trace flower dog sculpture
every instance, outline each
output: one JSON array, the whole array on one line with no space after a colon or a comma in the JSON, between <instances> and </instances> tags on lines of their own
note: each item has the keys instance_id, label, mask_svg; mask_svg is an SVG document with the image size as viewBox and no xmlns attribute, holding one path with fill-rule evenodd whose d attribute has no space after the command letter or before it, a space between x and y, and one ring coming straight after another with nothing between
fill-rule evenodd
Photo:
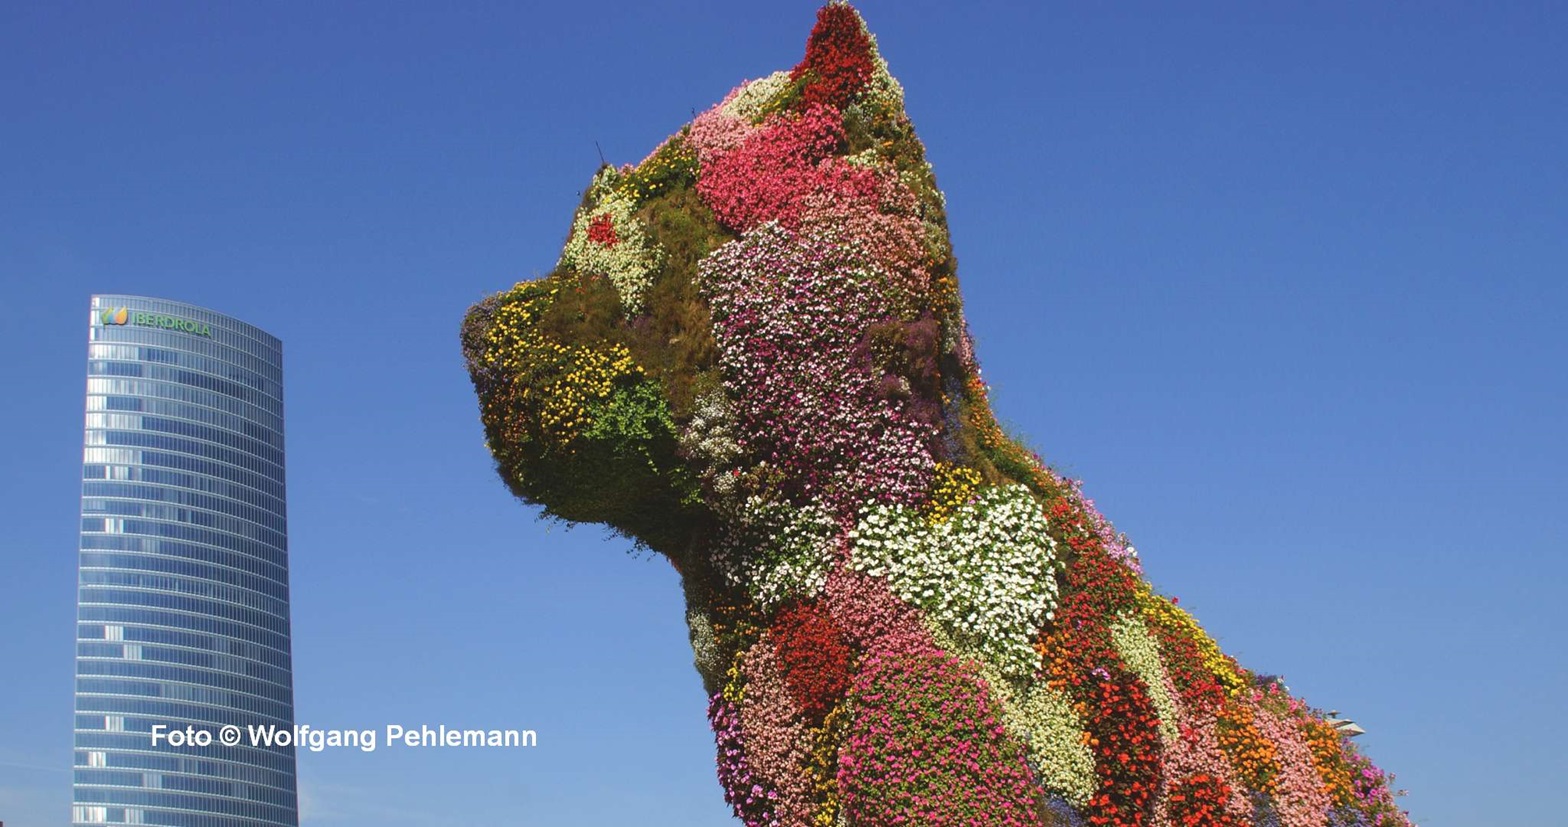
<instances>
[{"instance_id":1,"label":"flower dog sculpture","mask_svg":"<svg viewBox=\"0 0 1568 827\"><path fill-rule=\"evenodd\" d=\"M856 10L837 2L822 7L799 66L741 85L635 165L600 168L585 193L554 271L475 304L462 323L462 343L497 471L517 497L564 521L603 524L669 559L682 576L696 666L709 693L720 784L737 817L749 825L886 827L890 825L1405 825L1386 778L1323 715L1227 657L1184 610L1146 584L1134 551L1078 489L1005 434L994 419L962 312L941 194L903 106L903 95Z\"/></svg>"}]
</instances>

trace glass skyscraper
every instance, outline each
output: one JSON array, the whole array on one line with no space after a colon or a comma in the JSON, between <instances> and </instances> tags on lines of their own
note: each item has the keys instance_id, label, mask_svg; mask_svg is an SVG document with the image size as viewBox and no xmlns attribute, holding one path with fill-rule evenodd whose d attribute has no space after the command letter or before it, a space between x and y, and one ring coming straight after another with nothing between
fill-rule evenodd
<instances>
[{"instance_id":1,"label":"glass skyscraper","mask_svg":"<svg viewBox=\"0 0 1568 827\"><path fill-rule=\"evenodd\" d=\"M285 499L281 346L277 338L238 320L195 306L139 296L100 295L91 300L79 569L73 825L135 824L207 827L298 825L294 747L253 748L249 726L293 727L293 705ZM208 745L174 744L153 734L160 725L164 732L192 727L214 736ZM229 724L247 733L239 745L225 745L219 736Z\"/></svg>"}]
</instances>

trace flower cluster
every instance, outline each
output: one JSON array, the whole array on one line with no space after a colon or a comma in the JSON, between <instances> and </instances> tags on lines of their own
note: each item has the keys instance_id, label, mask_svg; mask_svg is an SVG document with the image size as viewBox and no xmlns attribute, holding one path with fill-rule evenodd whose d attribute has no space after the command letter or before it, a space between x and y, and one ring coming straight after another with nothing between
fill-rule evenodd
<instances>
[{"instance_id":1,"label":"flower cluster","mask_svg":"<svg viewBox=\"0 0 1568 827\"><path fill-rule=\"evenodd\" d=\"M848 686L853 655L840 630L830 615L815 603L800 603L785 608L777 614L770 632L778 660L782 665L786 683L797 705L811 722L820 724L842 698Z\"/></svg>"},{"instance_id":2,"label":"flower cluster","mask_svg":"<svg viewBox=\"0 0 1568 827\"><path fill-rule=\"evenodd\" d=\"M1311 750L1298 729L1286 715L1278 714L1266 706L1260 706L1255 719L1258 731L1275 746L1279 771L1273 782L1273 806L1283 827L1325 827L1330 799L1314 766Z\"/></svg>"},{"instance_id":3,"label":"flower cluster","mask_svg":"<svg viewBox=\"0 0 1568 827\"><path fill-rule=\"evenodd\" d=\"M735 492L734 485L738 476L737 461L744 455L734 428L733 414L724 395L719 392L710 392L697 399L686 426L680 437L681 448L685 454L699 469L699 475L710 493L722 499L729 500Z\"/></svg>"},{"instance_id":4,"label":"flower cluster","mask_svg":"<svg viewBox=\"0 0 1568 827\"><path fill-rule=\"evenodd\" d=\"M935 468L932 492L926 505L926 518L933 524L945 521L960 507L970 502L984 480L975 469L938 461Z\"/></svg>"},{"instance_id":5,"label":"flower cluster","mask_svg":"<svg viewBox=\"0 0 1568 827\"><path fill-rule=\"evenodd\" d=\"M861 90L873 74L872 44L859 15L846 5L830 4L822 8L808 41L804 58L791 74L792 79L810 78L802 97L808 103L825 103L841 108L849 103Z\"/></svg>"},{"instance_id":6,"label":"flower cluster","mask_svg":"<svg viewBox=\"0 0 1568 827\"><path fill-rule=\"evenodd\" d=\"M1165 787L1157 803L1153 823L1158 827L1181 823L1194 812L1213 813L1217 807L1234 823L1244 824L1253 807L1246 791L1234 782L1232 766L1219 745L1216 732L1217 722L1212 712L1193 714L1184 708L1178 739L1167 746L1164 758ZM1202 778L1203 782L1183 795L1181 790L1189 781Z\"/></svg>"},{"instance_id":7,"label":"flower cluster","mask_svg":"<svg viewBox=\"0 0 1568 827\"><path fill-rule=\"evenodd\" d=\"M1065 478L1053 474L1063 489L1067 497L1075 501L1087 527L1099 540L1102 548L1111 558L1127 565L1135 571L1142 572L1136 550L1130 543L1125 535L1115 530L1114 526L1098 511L1093 500L1083 495L1081 480Z\"/></svg>"},{"instance_id":8,"label":"flower cluster","mask_svg":"<svg viewBox=\"0 0 1568 827\"><path fill-rule=\"evenodd\" d=\"M1302 716L1297 722L1303 736L1311 750L1314 764L1333 805L1337 807L1345 807L1353 801L1353 792L1350 765L1343 736L1323 719L1313 716Z\"/></svg>"},{"instance_id":9,"label":"flower cluster","mask_svg":"<svg viewBox=\"0 0 1568 827\"><path fill-rule=\"evenodd\" d=\"M929 265L936 254L931 248L915 195L887 171L876 166L868 179L861 175L861 186L846 194L817 189L803 195L793 216L798 220L801 233L837 247L842 256L874 279L872 286L885 297L890 311L901 319L914 319L926 307L930 285Z\"/></svg>"},{"instance_id":10,"label":"flower cluster","mask_svg":"<svg viewBox=\"0 0 1568 827\"><path fill-rule=\"evenodd\" d=\"M612 247L619 243L619 238L614 229L614 223L611 216L607 213L601 213L593 218L587 229L587 240L603 247Z\"/></svg>"},{"instance_id":11,"label":"flower cluster","mask_svg":"<svg viewBox=\"0 0 1568 827\"><path fill-rule=\"evenodd\" d=\"M1128 669L1116 648L1110 622L1133 607L1137 586L1131 571L1092 544L1086 544L1066 572L1066 592L1055 628L1041 639L1039 649L1046 661L1045 670L1051 686L1066 691L1085 712L1087 741L1095 753L1098 786L1085 809L1091 824L1113 827L1140 827L1149 823L1162 778L1160 723L1145 683Z\"/></svg>"},{"instance_id":12,"label":"flower cluster","mask_svg":"<svg viewBox=\"0 0 1568 827\"><path fill-rule=\"evenodd\" d=\"M780 103L789 93L794 82L789 72L780 71L760 79L746 83L732 92L715 110L723 114L753 125L761 123L766 116L780 112Z\"/></svg>"},{"instance_id":13,"label":"flower cluster","mask_svg":"<svg viewBox=\"0 0 1568 827\"><path fill-rule=\"evenodd\" d=\"M1173 744L1178 737L1179 715L1173 694L1166 688L1171 684L1161 661L1157 643L1141 620L1133 616L1122 616L1113 621L1110 628L1116 650L1129 670L1143 682L1150 700L1159 716L1160 732L1166 744Z\"/></svg>"},{"instance_id":14,"label":"flower cluster","mask_svg":"<svg viewBox=\"0 0 1568 827\"><path fill-rule=\"evenodd\" d=\"M844 741L848 714L845 707L839 706L830 711L818 727L811 730L812 749L806 769L815 783L815 792L818 799L818 807L811 821L812 827L836 827L840 824L841 798L837 775L839 748Z\"/></svg>"},{"instance_id":15,"label":"flower cluster","mask_svg":"<svg viewBox=\"0 0 1568 827\"><path fill-rule=\"evenodd\" d=\"M1022 827L1032 823L1039 797L1018 744L1006 737L982 685L970 671L948 655L914 652L869 655L855 679L851 698L852 718L841 753L838 773L844 812L851 824L880 825L989 825Z\"/></svg>"},{"instance_id":16,"label":"flower cluster","mask_svg":"<svg viewBox=\"0 0 1568 827\"><path fill-rule=\"evenodd\" d=\"M740 705L740 724L745 737L745 752L749 768L771 793L774 813L781 824L803 824L809 821L816 808L812 779L803 771L809 761L812 745L807 725L788 685L772 643L762 639L742 655L740 669L746 687Z\"/></svg>"},{"instance_id":17,"label":"flower cluster","mask_svg":"<svg viewBox=\"0 0 1568 827\"><path fill-rule=\"evenodd\" d=\"M826 603L836 623L847 639L858 651L937 651L931 631L923 620L923 612L898 598L892 591L886 579L867 575L839 565L831 571L825 588Z\"/></svg>"},{"instance_id":18,"label":"flower cluster","mask_svg":"<svg viewBox=\"0 0 1568 827\"><path fill-rule=\"evenodd\" d=\"M1022 700L1012 705L1010 723L1022 730L1036 780L1043 790L1058 796L1074 807L1085 808L1097 789L1094 752L1090 749L1083 718L1067 693L1040 682Z\"/></svg>"},{"instance_id":19,"label":"flower cluster","mask_svg":"<svg viewBox=\"0 0 1568 827\"><path fill-rule=\"evenodd\" d=\"M556 286L537 283L521 283L488 309L488 320L480 341L471 357L480 368L492 370L507 378L517 376L533 366L538 351L559 345L546 339L536 327L559 291Z\"/></svg>"},{"instance_id":20,"label":"flower cluster","mask_svg":"<svg viewBox=\"0 0 1568 827\"><path fill-rule=\"evenodd\" d=\"M1242 827L1246 823L1226 808L1231 795L1230 787L1221 777L1200 773L1189 776L1173 787L1168 796L1170 817L1170 824L1182 827Z\"/></svg>"},{"instance_id":21,"label":"flower cluster","mask_svg":"<svg viewBox=\"0 0 1568 827\"><path fill-rule=\"evenodd\" d=\"M771 222L716 250L700 264L699 285L710 302L726 391L736 411L737 430L747 436L743 448L778 471L784 496L796 502L820 501L841 514L867 500L914 504L925 498L934 464L928 445L932 427L909 414L906 400L884 394L869 370L855 358L856 347L868 326L889 316L881 294L868 288L866 273L845 266L841 249L819 240L798 236Z\"/></svg>"},{"instance_id":22,"label":"flower cluster","mask_svg":"<svg viewBox=\"0 0 1568 827\"><path fill-rule=\"evenodd\" d=\"M1395 804L1395 796L1403 793L1394 792L1392 776L1376 766L1346 741L1344 753L1349 765L1352 783L1352 801L1350 805L1336 807L1331 814L1331 827L1410 827L1408 816Z\"/></svg>"},{"instance_id":23,"label":"flower cluster","mask_svg":"<svg viewBox=\"0 0 1568 827\"><path fill-rule=\"evenodd\" d=\"M1272 794L1275 789L1275 781L1279 771L1278 746L1266 737L1256 724L1257 707L1250 697L1240 696L1228 700L1218 719L1217 736L1219 743L1235 769L1237 779L1249 789L1263 794Z\"/></svg>"},{"instance_id":24,"label":"flower cluster","mask_svg":"<svg viewBox=\"0 0 1568 827\"><path fill-rule=\"evenodd\" d=\"M825 510L815 506L797 507L752 496L740 502L725 525L725 533L713 552L714 565L729 583L745 591L760 608L768 610L791 598L808 599L817 595L825 583L835 547L837 524Z\"/></svg>"},{"instance_id":25,"label":"flower cluster","mask_svg":"<svg viewBox=\"0 0 1568 827\"><path fill-rule=\"evenodd\" d=\"M560 259L560 268L585 275L602 275L614 283L628 315L642 311L644 295L663 259L663 253L650 239L641 221L635 215L637 203L633 196L617 187L621 174L606 166L590 188L587 203L578 213Z\"/></svg>"},{"instance_id":26,"label":"flower cluster","mask_svg":"<svg viewBox=\"0 0 1568 827\"><path fill-rule=\"evenodd\" d=\"M715 626L709 612L699 606L688 606L686 613L689 640L693 649L693 657L694 665L704 680L705 688L712 690L729 665L724 660Z\"/></svg>"},{"instance_id":27,"label":"flower cluster","mask_svg":"<svg viewBox=\"0 0 1568 827\"><path fill-rule=\"evenodd\" d=\"M956 509L948 520L932 526L911 509L877 505L865 511L855 531L852 566L873 575L887 578L895 593L908 602L918 605L1003 673L1029 675L1038 667L1039 656L1031 644L1043 624L1052 617L1056 601L1057 550L1040 506L1025 487L1017 485L984 489L971 501Z\"/></svg>"},{"instance_id":28,"label":"flower cluster","mask_svg":"<svg viewBox=\"0 0 1568 827\"><path fill-rule=\"evenodd\" d=\"M749 130L735 148L703 164L697 189L723 225L739 233L770 221L778 221L792 229L800 227L800 200L810 195L871 205L876 203L877 188L876 175L868 169L851 164L834 154L844 139L840 114L829 106L814 106L804 111L777 116L759 129Z\"/></svg>"},{"instance_id":29,"label":"flower cluster","mask_svg":"<svg viewBox=\"0 0 1568 827\"><path fill-rule=\"evenodd\" d=\"M495 397L506 404L493 412L501 425L533 424L532 434L516 434L517 440L535 438L557 448L566 448L593 423L592 408L610 401L616 389L631 384L644 375L623 346L611 344L599 349L558 342L541 332L537 323L544 304L554 299L554 290L537 290L521 286L513 300L500 303L488 332L483 363L513 378L511 393Z\"/></svg>"},{"instance_id":30,"label":"flower cluster","mask_svg":"<svg viewBox=\"0 0 1568 827\"><path fill-rule=\"evenodd\" d=\"M1090 823L1112 827L1130 827L1147 823L1161 774L1159 741L1156 729L1158 722L1143 686L1130 673L1118 672L1102 667L1106 677L1079 690L1087 690L1086 705L1091 711L1087 721L1091 745L1095 747L1097 760L1096 770L1100 785L1087 808Z\"/></svg>"},{"instance_id":31,"label":"flower cluster","mask_svg":"<svg viewBox=\"0 0 1568 827\"><path fill-rule=\"evenodd\" d=\"M789 73L781 71L760 79L748 81L735 88L718 104L695 118L687 133L699 165L710 165L737 147L749 136L758 131L757 126L769 116L778 114L782 109L781 104L791 91L793 85Z\"/></svg>"},{"instance_id":32,"label":"flower cluster","mask_svg":"<svg viewBox=\"0 0 1568 827\"><path fill-rule=\"evenodd\" d=\"M718 751L717 774L727 802L747 827L774 827L779 823L774 815L773 801L777 799L777 792L764 787L760 779L753 774L747 759L739 712L735 704L716 693L710 700L708 712L709 721L714 732Z\"/></svg>"},{"instance_id":33,"label":"flower cluster","mask_svg":"<svg viewBox=\"0 0 1568 827\"><path fill-rule=\"evenodd\" d=\"M1149 588L1140 589L1139 603L1143 616L1158 639L1167 668L1185 703L1196 712L1216 712L1222 703L1227 690L1237 691L1248 682L1233 662L1220 651L1217 644L1208 636L1191 616L1169 599L1156 595Z\"/></svg>"},{"instance_id":34,"label":"flower cluster","mask_svg":"<svg viewBox=\"0 0 1568 827\"><path fill-rule=\"evenodd\" d=\"M624 170L616 184L616 189L629 198L634 205L641 206L652 199L683 187L688 187L695 182L698 166L698 158L695 147L684 132L671 137L634 168Z\"/></svg>"},{"instance_id":35,"label":"flower cluster","mask_svg":"<svg viewBox=\"0 0 1568 827\"><path fill-rule=\"evenodd\" d=\"M741 145L757 128L750 117L737 114L731 105L743 100L755 100L748 92L756 90L755 94L766 94L771 97L773 92L766 90L771 77L747 82L733 90L724 101L696 117L689 128L689 139L694 151L700 170L704 167L711 168L719 159ZM782 77L787 83L787 75L778 72L774 77Z\"/></svg>"}]
</instances>

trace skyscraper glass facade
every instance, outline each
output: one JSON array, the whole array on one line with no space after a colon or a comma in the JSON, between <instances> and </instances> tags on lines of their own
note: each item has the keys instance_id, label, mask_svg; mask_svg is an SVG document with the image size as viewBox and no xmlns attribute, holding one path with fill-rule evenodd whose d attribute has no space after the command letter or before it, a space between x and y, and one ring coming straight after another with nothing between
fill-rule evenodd
<instances>
[{"instance_id":1,"label":"skyscraper glass facade","mask_svg":"<svg viewBox=\"0 0 1568 827\"><path fill-rule=\"evenodd\" d=\"M293 712L280 341L253 326L199 307L143 297L100 295L91 301L79 572L73 823L224 827L297 824L295 752L292 747L253 748L248 737L249 726L293 727ZM189 726L216 736L208 745L174 745L153 735L157 726L182 730ZM221 743L222 727L233 725L248 735L236 746Z\"/></svg>"}]
</instances>

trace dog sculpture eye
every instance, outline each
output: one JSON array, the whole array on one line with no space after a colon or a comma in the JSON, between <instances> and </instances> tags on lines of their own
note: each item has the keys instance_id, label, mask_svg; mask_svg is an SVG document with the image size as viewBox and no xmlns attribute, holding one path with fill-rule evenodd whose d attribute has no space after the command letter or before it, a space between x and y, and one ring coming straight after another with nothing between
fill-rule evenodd
<instances>
[{"instance_id":1,"label":"dog sculpture eye","mask_svg":"<svg viewBox=\"0 0 1568 827\"><path fill-rule=\"evenodd\" d=\"M461 334L489 445L501 476L520 498L563 520L603 523L669 558L682 574L695 659L708 691L724 795L747 825L1288 824L1403 824L1386 785L1323 717L1228 659L1189 615L1144 582L1136 554L1077 488L1002 431L992 414L963 318L942 198L893 80L857 12L836 1L822 8L799 66L742 85L635 165L600 168L584 193L554 271L475 305Z\"/></svg>"}]
</instances>

